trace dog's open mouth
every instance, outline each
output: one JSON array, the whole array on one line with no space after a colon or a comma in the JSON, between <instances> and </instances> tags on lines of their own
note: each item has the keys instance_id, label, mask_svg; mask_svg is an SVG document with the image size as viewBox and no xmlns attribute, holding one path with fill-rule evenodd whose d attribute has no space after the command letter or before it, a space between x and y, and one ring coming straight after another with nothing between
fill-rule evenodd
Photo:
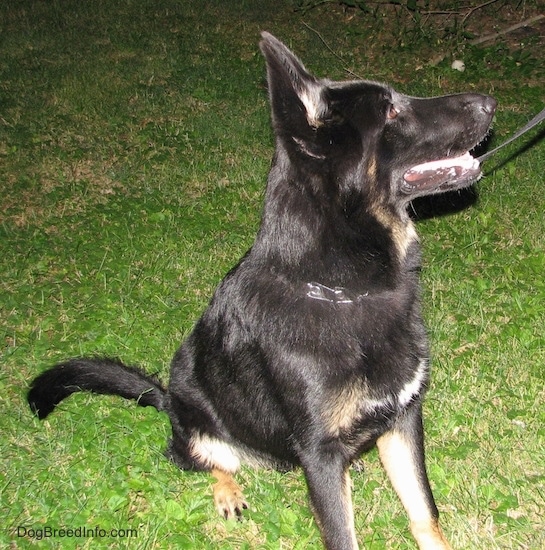
<instances>
[{"instance_id":1,"label":"dog's open mouth","mask_svg":"<svg viewBox=\"0 0 545 550\"><path fill-rule=\"evenodd\" d=\"M424 163L414 166L405 172L404 177L404 190L408 193L415 191L430 191L445 187L451 188L466 183L470 183L478 178L481 174L479 161L472 156L468 151L461 156L443 159Z\"/></svg>"}]
</instances>

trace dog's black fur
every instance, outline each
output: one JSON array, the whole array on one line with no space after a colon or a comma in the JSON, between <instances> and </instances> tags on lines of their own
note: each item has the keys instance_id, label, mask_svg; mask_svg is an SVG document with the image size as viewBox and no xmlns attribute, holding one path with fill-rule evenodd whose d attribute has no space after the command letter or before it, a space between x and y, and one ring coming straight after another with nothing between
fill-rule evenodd
<instances>
[{"instance_id":1,"label":"dog's black fur","mask_svg":"<svg viewBox=\"0 0 545 550\"><path fill-rule=\"evenodd\" d=\"M215 488L216 506L226 517L238 515L246 504L231 476L242 462L286 468L301 466L306 477L312 506L325 546L330 550L357 549L352 516L348 467L362 452L377 444L385 467L411 519L412 530L421 548L449 548L440 530L424 463L421 403L428 381L428 344L419 306L420 247L406 207L413 198L467 186L480 176L479 168L451 160L476 146L485 137L495 110L494 99L473 93L418 100L401 94L384 85L368 81L336 82L314 78L282 43L264 32L261 47L267 63L276 149L268 182L262 224L253 247L221 282L203 316L173 358L168 389L139 370L108 359L74 359L54 367L34 379L28 398L32 409L43 419L70 393L84 390L127 397L168 412L173 427L167 454L183 469L211 470L219 481ZM412 169L415 165L444 158L451 162Z\"/></svg>"}]
</instances>

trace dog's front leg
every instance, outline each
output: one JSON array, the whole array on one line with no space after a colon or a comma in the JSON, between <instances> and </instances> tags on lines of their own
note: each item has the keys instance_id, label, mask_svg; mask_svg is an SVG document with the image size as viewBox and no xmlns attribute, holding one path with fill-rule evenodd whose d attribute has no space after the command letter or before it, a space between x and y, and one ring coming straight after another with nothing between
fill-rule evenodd
<instances>
[{"instance_id":1,"label":"dog's front leg","mask_svg":"<svg viewBox=\"0 0 545 550\"><path fill-rule=\"evenodd\" d=\"M328 453L303 453L306 455L302 461L309 492L313 513L321 533L324 544L327 550L357 550L358 546L355 534L351 489L351 482L348 470L348 466L340 455Z\"/></svg>"},{"instance_id":2,"label":"dog's front leg","mask_svg":"<svg viewBox=\"0 0 545 550\"><path fill-rule=\"evenodd\" d=\"M418 545L421 550L452 550L444 536L438 522L439 515L433 497L426 472L424 454L424 446L421 404L414 404L396 423L393 429L379 438L377 444L381 460L396 492L407 512L411 523L411 531Z\"/></svg>"}]
</instances>

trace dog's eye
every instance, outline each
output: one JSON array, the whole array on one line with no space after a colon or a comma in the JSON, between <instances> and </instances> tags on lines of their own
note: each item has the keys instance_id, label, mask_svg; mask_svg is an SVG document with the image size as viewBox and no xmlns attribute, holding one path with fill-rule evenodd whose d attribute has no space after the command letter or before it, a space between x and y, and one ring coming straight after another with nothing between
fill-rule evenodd
<instances>
[{"instance_id":1,"label":"dog's eye","mask_svg":"<svg viewBox=\"0 0 545 550\"><path fill-rule=\"evenodd\" d=\"M399 112L394 106L393 104L390 104L387 111L387 118L391 120L396 118L398 116Z\"/></svg>"}]
</instances>

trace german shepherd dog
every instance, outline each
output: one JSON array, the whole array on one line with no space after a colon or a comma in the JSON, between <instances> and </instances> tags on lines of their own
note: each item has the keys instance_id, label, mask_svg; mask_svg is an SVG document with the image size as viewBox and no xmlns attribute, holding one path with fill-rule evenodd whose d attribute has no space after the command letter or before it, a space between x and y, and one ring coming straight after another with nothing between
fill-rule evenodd
<instances>
[{"instance_id":1,"label":"german shepherd dog","mask_svg":"<svg viewBox=\"0 0 545 550\"><path fill-rule=\"evenodd\" d=\"M224 518L238 517L248 505L233 476L243 463L284 469L301 466L307 482L311 506L327 550L357 549L351 499L350 464L376 443L382 463L409 516L412 532L421 550L450 549L442 533L425 466L421 402L429 381L429 350L419 302L419 241L407 209L412 198L465 188L481 176L479 164L468 152L486 137L497 105L492 97L470 93L419 99L398 93L389 86L369 81L335 82L314 77L285 45L265 32L260 45L266 61L276 147L268 182L261 225L253 246L220 283L208 307L172 360L169 388L140 370L110 359L76 358L53 367L34 379L28 397L32 410L43 419L65 398L77 390L119 395L168 413L173 428L166 454L182 469L209 471L217 480L213 487L215 506Z\"/></svg>"}]
</instances>

